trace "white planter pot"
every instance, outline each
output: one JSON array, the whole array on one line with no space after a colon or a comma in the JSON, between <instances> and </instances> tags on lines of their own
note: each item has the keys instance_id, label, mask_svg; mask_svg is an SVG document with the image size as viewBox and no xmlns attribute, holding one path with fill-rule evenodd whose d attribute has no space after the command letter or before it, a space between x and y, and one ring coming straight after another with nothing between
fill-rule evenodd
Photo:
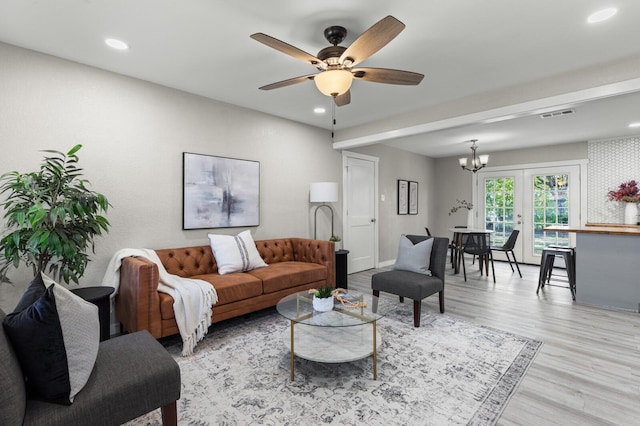
<instances>
[{"instance_id":1,"label":"white planter pot","mask_svg":"<svg viewBox=\"0 0 640 426\"><path fill-rule=\"evenodd\" d=\"M638 208L636 203L625 203L624 216L624 224L631 225L636 225L638 221Z\"/></svg>"},{"instance_id":2,"label":"white planter pot","mask_svg":"<svg viewBox=\"0 0 640 426\"><path fill-rule=\"evenodd\" d=\"M472 209L470 210L468 210L467 225L468 228L473 229L474 227L474 213Z\"/></svg>"},{"instance_id":3,"label":"white planter pot","mask_svg":"<svg viewBox=\"0 0 640 426\"><path fill-rule=\"evenodd\" d=\"M332 310L334 305L334 299L333 297L325 298L317 298L313 295L313 309L322 312L324 312Z\"/></svg>"}]
</instances>

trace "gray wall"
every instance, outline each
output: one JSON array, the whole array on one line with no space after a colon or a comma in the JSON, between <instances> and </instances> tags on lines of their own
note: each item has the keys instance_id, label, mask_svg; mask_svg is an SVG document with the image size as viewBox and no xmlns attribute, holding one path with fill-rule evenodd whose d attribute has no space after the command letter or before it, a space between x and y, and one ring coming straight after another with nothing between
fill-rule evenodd
<instances>
[{"instance_id":1,"label":"gray wall","mask_svg":"<svg viewBox=\"0 0 640 426\"><path fill-rule=\"evenodd\" d=\"M425 227L433 228L437 206L432 196L436 187L435 160L431 158L404 151L398 150L385 145L378 144L354 149L352 151L380 158L379 165L379 240L380 244L379 255L379 261L384 265L396 259L400 234L412 234L425 235ZM418 182L418 215L397 215L397 183L398 179Z\"/></svg>"},{"instance_id":2,"label":"gray wall","mask_svg":"<svg viewBox=\"0 0 640 426\"><path fill-rule=\"evenodd\" d=\"M182 231L182 152L189 152L260 161L260 226L251 229L255 239L296 236L309 237L313 235L313 207L309 202L309 183L320 181L342 182L341 152L333 150L329 131L308 126L42 54L0 43L0 173L11 171L28 172L39 168L43 149L66 151L81 142L80 163L92 189L107 195L112 206L107 216L113 226L108 235L96 240L96 252L81 282L82 287L101 283L107 264L113 253L122 248L163 248L207 244L207 233L237 234L242 228ZM379 221L382 232L379 257L381 261L395 259L398 235L402 232L420 232L434 211L427 201L433 188L433 160L387 147L370 147L361 151L380 157L381 188L388 198L381 206ZM395 212L396 165L401 165L403 178L420 182L419 215L398 217ZM21 268L11 273L15 286L0 284L0 309L12 310L32 275L30 270ZM336 233L342 236L340 203L334 203ZM319 213L319 228L325 219Z\"/></svg>"},{"instance_id":3,"label":"gray wall","mask_svg":"<svg viewBox=\"0 0 640 426\"><path fill-rule=\"evenodd\" d=\"M446 236L450 234L446 229L466 224L466 211L460 211L450 216L448 214L450 210L456 203L456 199L464 199L471 202L472 192L472 173L461 169L458 165L458 157L438 158L435 163L435 168L437 179L433 197L439 204L434 216L437 225L436 230L439 235ZM587 158L587 141L567 144L552 145L539 148L493 152L479 147L479 153L490 154L489 166L494 167L512 165L530 164L559 161L585 159Z\"/></svg>"},{"instance_id":4,"label":"gray wall","mask_svg":"<svg viewBox=\"0 0 640 426\"><path fill-rule=\"evenodd\" d=\"M112 225L110 233L96 242L96 253L80 284L85 286L100 283L107 264L113 253L122 248L159 248L207 244L207 232L235 234L242 228L182 231L182 155L183 151L259 161L261 178L260 197L260 226L252 229L255 239L312 235L311 207L308 200L309 182L333 180L341 183L341 153L332 149L329 132L134 79L0 43L0 142L2 147L0 173L14 170L25 172L38 169L43 149L68 150L78 142L84 145L79 153L81 165L92 189L107 195L112 206L107 216ZM23 268L10 275L17 286L0 285L0 308L12 309L32 271Z\"/></svg>"}]
</instances>

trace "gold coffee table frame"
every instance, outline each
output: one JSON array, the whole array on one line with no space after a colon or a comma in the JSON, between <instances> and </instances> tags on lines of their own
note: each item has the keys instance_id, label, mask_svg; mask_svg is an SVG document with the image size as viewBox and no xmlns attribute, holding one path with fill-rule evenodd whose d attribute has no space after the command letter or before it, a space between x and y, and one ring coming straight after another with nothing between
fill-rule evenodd
<instances>
[{"instance_id":1,"label":"gold coffee table frame","mask_svg":"<svg viewBox=\"0 0 640 426\"><path fill-rule=\"evenodd\" d=\"M377 321L383 316L378 309L378 298L374 296L351 291L342 296L352 301L363 302L365 306L348 307L335 299L333 310L328 312L314 311L312 304L312 296L305 291L286 296L277 303L277 311L291 322L288 338L284 341L290 350L290 361L291 381L294 381L295 365L295 356L317 362L333 363L348 362L372 356L373 360L373 378L377 381L377 350L381 341L377 331ZM371 323L372 329L370 336L372 346L356 345L345 348L338 346L333 347L334 351L329 356L320 354L314 350L312 355L306 354L300 351L296 355L296 350L301 348L295 346L295 333L299 325L310 326L305 328L315 335L320 333L313 333L313 328L318 327L318 330L331 328L330 334L339 333L338 329L350 327L361 327ZM360 328L357 332L365 334L365 331ZM349 332L353 332L357 329L350 328ZM318 349L314 347L305 349Z\"/></svg>"}]
</instances>

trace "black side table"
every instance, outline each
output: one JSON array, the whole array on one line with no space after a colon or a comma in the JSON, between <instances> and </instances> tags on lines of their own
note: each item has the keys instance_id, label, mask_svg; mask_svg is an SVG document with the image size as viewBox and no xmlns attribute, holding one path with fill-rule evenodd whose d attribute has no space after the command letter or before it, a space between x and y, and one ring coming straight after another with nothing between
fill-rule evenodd
<instances>
[{"instance_id":1,"label":"black side table","mask_svg":"<svg viewBox=\"0 0 640 426\"><path fill-rule=\"evenodd\" d=\"M73 289L71 291L83 299L94 304L98 307L99 311L100 335L100 341L108 340L110 337L110 300L109 296L114 292L114 288L106 286L99 286L97 287L88 287Z\"/></svg>"},{"instance_id":2,"label":"black side table","mask_svg":"<svg viewBox=\"0 0 640 426\"><path fill-rule=\"evenodd\" d=\"M337 288L341 288L348 289L347 266L347 255L350 251L342 249L335 252L336 286Z\"/></svg>"}]
</instances>

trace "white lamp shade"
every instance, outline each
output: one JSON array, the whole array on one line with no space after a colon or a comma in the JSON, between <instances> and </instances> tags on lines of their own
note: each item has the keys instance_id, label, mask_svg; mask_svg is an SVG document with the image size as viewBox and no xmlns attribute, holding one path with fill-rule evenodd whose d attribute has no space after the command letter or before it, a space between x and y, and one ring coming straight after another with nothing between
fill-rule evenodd
<instances>
[{"instance_id":1,"label":"white lamp shade","mask_svg":"<svg viewBox=\"0 0 640 426\"><path fill-rule=\"evenodd\" d=\"M334 182L318 182L316 183L311 183L310 188L310 202L338 202L338 184Z\"/></svg>"},{"instance_id":2,"label":"white lamp shade","mask_svg":"<svg viewBox=\"0 0 640 426\"><path fill-rule=\"evenodd\" d=\"M479 155L479 160L481 165L483 165L483 166L488 164L489 157L490 156L485 154L483 155Z\"/></svg>"},{"instance_id":3,"label":"white lamp shade","mask_svg":"<svg viewBox=\"0 0 640 426\"><path fill-rule=\"evenodd\" d=\"M467 158L459 158L459 165L462 167L466 167L467 165Z\"/></svg>"},{"instance_id":4,"label":"white lamp shade","mask_svg":"<svg viewBox=\"0 0 640 426\"><path fill-rule=\"evenodd\" d=\"M317 87L320 92L327 96L337 96L341 95L349 90L353 79L351 72L344 70L328 70L315 75L314 80Z\"/></svg>"}]
</instances>

